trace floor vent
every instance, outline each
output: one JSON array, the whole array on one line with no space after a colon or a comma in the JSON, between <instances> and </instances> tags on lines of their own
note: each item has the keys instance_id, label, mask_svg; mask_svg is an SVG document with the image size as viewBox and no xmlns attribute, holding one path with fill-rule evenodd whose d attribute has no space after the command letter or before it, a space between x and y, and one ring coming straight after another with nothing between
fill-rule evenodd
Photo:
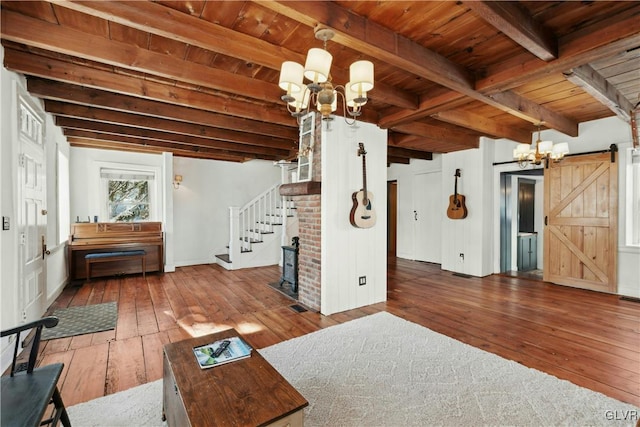
<instances>
[{"instance_id":1,"label":"floor vent","mask_svg":"<svg viewBox=\"0 0 640 427\"><path fill-rule=\"evenodd\" d=\"M294 304L289 307L291 308L295 311L299 313L308 311L307 309L302 306L298 304Z\"/></svg>"},{"instance_id":2,"label":"floor vent","mask_svg":"<svg viewBox=\"0 0 640 427\"><path fill-rule=\"evenodd\" d=\"M621 300L633 302L640 303L640 298L633 297L627 296L621 296L620 299Z\"/></svg>"}]
</instances>

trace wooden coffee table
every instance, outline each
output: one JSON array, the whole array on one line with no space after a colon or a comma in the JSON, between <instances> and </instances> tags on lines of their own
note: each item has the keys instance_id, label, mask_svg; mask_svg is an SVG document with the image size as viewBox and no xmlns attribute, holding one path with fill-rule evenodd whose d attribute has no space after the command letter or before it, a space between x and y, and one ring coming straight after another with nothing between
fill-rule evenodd
<instances>
[{"instance_id":1,"label":"wooden coffee table","mask_svg":"<svg viewBox=\"0 0 640 427\"><path fill-rule=\"evenodd\" d=\"M251 357L206 369L200 369L192 349L195 347L233 336L241 336L236 330L230 329L218 333L164 345L163 414L169 426L283 426L288 425L300 427L303 423L303 408L309 404L304 397L292 386L254 349ZM251 345L250 341L243 337L245 341Z\"/></svg>"}]
</instances>

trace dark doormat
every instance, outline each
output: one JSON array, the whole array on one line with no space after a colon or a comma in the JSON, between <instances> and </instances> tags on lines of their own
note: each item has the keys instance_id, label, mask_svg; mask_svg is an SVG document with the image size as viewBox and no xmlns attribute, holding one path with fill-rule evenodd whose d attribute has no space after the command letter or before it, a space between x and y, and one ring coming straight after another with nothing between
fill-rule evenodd
<instances>
[{"instance_id":1,"label":"dark doormat","mask_svg":"<svg viewBox=\"0 0 640 427\"><path fill-rule=\"evenodd\" d=\"M108 330L115 329L117 321L117 302L109 302L101 304L73 307L55 310L53 315L59 318L59 322L57 326L49 329L45 328L42 331L41 339L46 340L93 333Z\"/></svg>"},{"instance_id":2,"label":"dark doormat","mask_svg":"<svg viewBox=\"0 0 640 427\"><path fill-rule=\"evenodd\" d=\"M292 289L292 285L287 282L282 283L280 286L280 282L275 282L273 283L269 283L268 285L282 293L287 296L297 301L298 297L298 293L293 291Z\"/></svg>"}]
</instances>

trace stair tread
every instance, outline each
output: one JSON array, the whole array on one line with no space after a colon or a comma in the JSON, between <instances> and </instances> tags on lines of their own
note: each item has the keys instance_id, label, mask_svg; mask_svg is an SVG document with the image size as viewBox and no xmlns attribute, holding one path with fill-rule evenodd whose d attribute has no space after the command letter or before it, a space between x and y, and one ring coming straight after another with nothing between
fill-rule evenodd
<instances>
[{"instance_id":1,"label":"stair tread","mask_svg":"<svg viewBox=\"0 0 640 427\"><path fill-rule=\"evenodd\" d=\"M274 232L272 231L268 231L256 230L250 229L252 230L248 230L249 232L263 234L274 234Z\"/></svg>"},{"instance_id":2,"label":"stair tread","mask_svg":"<svg viewBox=\"0 0 640 427\"><path fill-rule=\"evenodd\" d=\"M219 254L214 256L217 258L218 258L227 263L231 263L230 257L229 254Z\"/></svg>"},{"instance_id":3,"label":"stair tread","mask_svg":"<svg viewBox=\"0 0 640 427\"><path fill-rule=\"evenodd\" d=\"M250 243L260 243L264 242L262 240L243 238L238 239L241 241L244 241Z\"/></svg>"}]
</instances>

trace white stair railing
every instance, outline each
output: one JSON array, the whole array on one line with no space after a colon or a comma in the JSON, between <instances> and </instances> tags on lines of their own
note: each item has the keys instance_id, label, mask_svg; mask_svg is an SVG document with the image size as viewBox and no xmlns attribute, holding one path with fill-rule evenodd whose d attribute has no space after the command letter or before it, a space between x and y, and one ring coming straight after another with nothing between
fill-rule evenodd
<instances>
[{"instance_id":1,"label":"white stair railing","mask_svg":"<svg viewBox=\"0 0 640 427\"><path fill-rule=\"evenodd\" d=\"M255 243L261 242L265 233L273 233L276 225L285 225L287 216L292 215L293 204L289 198L284 197L279 194L280 184L276 184L271 187L240 208L236 207L230 207L230 223L229 256L232 263L243 253L252 251Z\"/></svg>"}]
</instances>

